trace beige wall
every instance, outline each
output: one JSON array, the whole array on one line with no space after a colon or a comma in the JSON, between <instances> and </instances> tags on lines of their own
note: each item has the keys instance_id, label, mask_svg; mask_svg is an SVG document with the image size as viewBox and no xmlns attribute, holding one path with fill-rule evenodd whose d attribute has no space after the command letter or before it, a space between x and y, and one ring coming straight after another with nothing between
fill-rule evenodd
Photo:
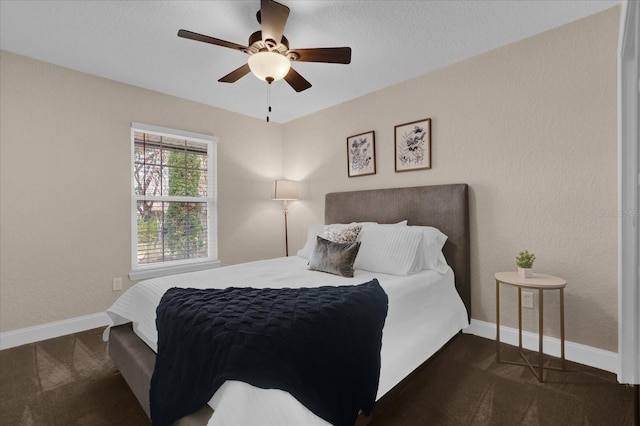
<instances>
[{"instance_id":1,"label":"beige wall","mask_svg":"<svg viewBox=\"0 0 640 426\"><path fill-rule=\"evenodd\" d=\"M616 65L619 7L604 12L323 111L284 125L285 175L303 181L301 200L290 205L291 242L295 250L304 244L306 225L323 221L324 193L334 191L465 182L471 186L472 290L472 318L495 323L495 271L515 270L514 257L523 248L536 253L535 271L565 276L569 283L565 295L567 340L617 352L617 245L615 216L605 214L616 210L616 89ZM428 117L432 118L433 166L430 170L394 173L393 125ZM371 130L376 132L377 175L347 179L346 137ZM545 298L545 335L559 336L557 294L551 293ZM515 291L506 290L502 303L504 324L517 328ZM525 311L526 328L536 331L535 311Z\"/></svg>"},{"instance_id":2,"label":"beige wall","mask_svg":"<svg viewBox=\"0 0 640 426\"><path fill-rule=\"evenodd\" d=\"M62 68L2 51L0 58L0 194L0 331L7 331L104 311L121 292L112 292L112 277L124 277L125 289L132 284L126 278L130 268L130 125L132 121L218 136L219 255L223 265L284 255L281 205L270 200L271 180L282 175L282 126L169 96Z\"/></svg>"},{"instance_id":3,"label":"beige wall","mask_svg":"<svg viewBox=\"0 0 640 426\"><path fill-rule=\"evenodd\" d=\"M279 125L57 67L5 52L0 56L0 234L0 331L6 331L102 311L121 293L111 292L111 278L126 275L130 268L130 154L129 125L133 121L218 136L220 259L226 264L283 255L281 205L268 200L273 177L300 179L302 200L290 203L290 249L294 252L304 244L307 225L323 221L324 193L334 191L464 182L471 185L473 318L493 322L495 313L493 272L514 269L514 255L523 248L537 253L536 271L564 276L569 282L566 295L568 340L617 352L616 218L605 213L616 210L616 61L619 8L616 8L286 124ZM393 125L428 117L432 117L433 169L395 174L393 166ZM346 136L376 130L377 175L346 178ZM556 296L546 297L546 335L558 336ZM503 318L507 325L516 326L514 292L505 291ZM528 311L525 320L534 325L534 312Z\"/></svg>"}]
</instances>

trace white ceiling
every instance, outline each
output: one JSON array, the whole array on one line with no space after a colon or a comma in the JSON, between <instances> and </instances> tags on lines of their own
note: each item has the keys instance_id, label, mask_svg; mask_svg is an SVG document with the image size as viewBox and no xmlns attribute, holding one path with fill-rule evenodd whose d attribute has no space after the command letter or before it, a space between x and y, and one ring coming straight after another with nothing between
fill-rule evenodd
<instances>
[{"instance_id":1,"label":"white ceiling","mask_svg":"<svg viewBox=\"0 0 640 426\"><path fill-rule=\"evenodd\" d=\"M217 79L245 63L247 56L239 51L176 37L178 29L185 29L244 45L252 32L260 30L254 14L260 7L260 0L242 1L26 1L0 0L0 48L9 51L76 70L260 118L266 117L267 84L249 74L233 84L218 83ZM294 68L314 86L298 94L283 81L273 83L271 94L273 110L270 120L282 123L349 100L473 56L615 6L620 0L554 0L348 1L300 1L282 0L291 10L285 30L291 48L330 47L351 46L352 64L295 63Z\"/></svg>"}]
</instances>

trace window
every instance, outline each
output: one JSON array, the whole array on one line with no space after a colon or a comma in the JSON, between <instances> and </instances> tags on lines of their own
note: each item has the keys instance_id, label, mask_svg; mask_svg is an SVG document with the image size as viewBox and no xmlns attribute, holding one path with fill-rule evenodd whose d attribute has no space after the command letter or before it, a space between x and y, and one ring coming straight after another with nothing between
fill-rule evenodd
<instances>
[{"instance_id":1,"label":"window","mask_svg":"<svg viewBox=\"0 0 640 426\"><path fill-rule=\"evenodd\" d=\"M217 253L216 160L216 137L191 133L136 123L132 123L132 270L129 275L132 280L174 273L190 271L218 266Z\"/></svg>"}]
</instances>

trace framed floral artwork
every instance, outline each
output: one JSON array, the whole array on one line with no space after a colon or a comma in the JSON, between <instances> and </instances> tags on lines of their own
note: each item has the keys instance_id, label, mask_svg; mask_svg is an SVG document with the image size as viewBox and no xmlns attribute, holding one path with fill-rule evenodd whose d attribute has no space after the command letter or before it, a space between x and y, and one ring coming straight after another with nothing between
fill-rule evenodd
<instances>
[{"instance_id":1,"label":"framed floral artwork","mask_svg":"<svg viewBox=\"0 0 640 426\"><path fill-rule=\"evenodd\" d=\"M402 124L395 126L395 171L398 172L431 168L431 118L420 120Z\"/></svg>"},{"instance_id":2,"label":"framed floral artwork","mask_svg":"<svg viewBox=\"0 0 640 426\"><path fill-rule=\"evenodd\" d=\"M348 176L351 177L376 174L375 143L375 130L363 133L348 137L347 142L348 170Z\"/></svg>"}]
</instances>

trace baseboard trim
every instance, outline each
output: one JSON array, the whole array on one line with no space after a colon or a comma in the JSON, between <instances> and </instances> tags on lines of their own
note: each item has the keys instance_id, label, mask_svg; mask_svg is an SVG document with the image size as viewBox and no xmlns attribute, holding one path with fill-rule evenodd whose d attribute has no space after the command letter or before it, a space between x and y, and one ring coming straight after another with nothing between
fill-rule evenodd
<instances>
[{"instance_id":1,"label":"baseboard trim","mask_svg":"<svg viewBox=\"0 0 640 426\"><path fill-rule=\"evenodd\" d=\"M91 329L109 325L111 321L105 311L100 313L92 314L21 329L0 333L0 350L6 349ZM617 353L596 348L573 342L565 341L565 353L566 359L596 368L614 373L618 372L619 362ZM495 340L496 327L493 323L472 319L469 327L463 332L485 338ZM560 339L546 336L543 338L544 354L560 357ZM516 346L518 342L518 329L501 326L501 342ZM538 334L523 330L523 347L530 350L538 350Z\"/></svg>"},{"instance_id":2,"label":"baseboard trim","mask_svg":"<svg viewBox=\"0 0 640 426\"><path fill-rule=\"evenodd\" d=\"M8 349L14 347L62 336L104 326L110 325L111 321L105 311L100 313L92 314L49 323L6 332L0 333L0 350Z\"/></svg>"},{"instance_id":3,"label":"baseboard trim","mask_svg":"<svg viewBox=\"0 0 640 426\"><path fill-rule=\"evenodd\" d=\"M619 366L618 353L607 351L600 349L569 341L565 341L565 359L617 374ZM494 340L496 335L496 325L493 323L472 319L469 327L463 332ZM560 339L547 336L543 337L543 349L544 353L556 357L560 357ZM502 326L500 327L500 338L501 342L515 346L518 346L518 329ZM527 349L537 351L538 349L538 334L533 332L523 331L523 347Z\"/></svg>"}]
</instances>

